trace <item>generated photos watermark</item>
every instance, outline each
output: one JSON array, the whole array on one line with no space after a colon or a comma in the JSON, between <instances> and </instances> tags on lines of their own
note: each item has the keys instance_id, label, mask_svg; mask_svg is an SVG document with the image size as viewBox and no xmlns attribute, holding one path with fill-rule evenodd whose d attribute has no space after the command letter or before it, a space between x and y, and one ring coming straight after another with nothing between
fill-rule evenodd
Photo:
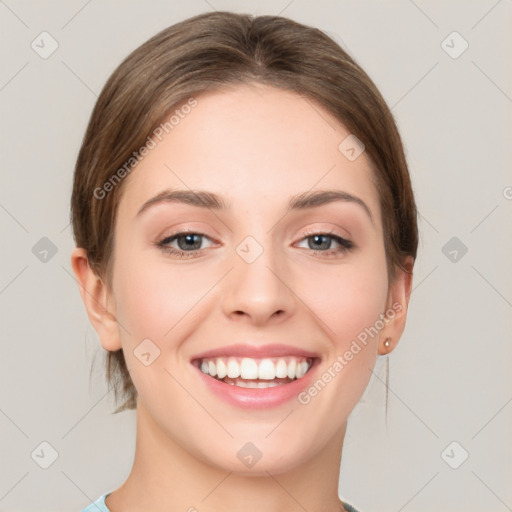
<instances>
[{"instance_id":1,"label":"generated photos watermark","mask_svg":"<svg viewBox=\"0 0 512 512\"><path fill-rule=\"evenodd\" d=\"M341 371L366 346L369 341L379 334L386 324L395 317L396 313L402 311L403 307L399 302L395 302L385 313L381 313L373 325L362 330L352 342L350 346L342 355L338 355L334 363L310 386L304 391L298 394L298 401L303 405L309 404L313 398L317 396Z\"/></svg>"},{"instance_id":2,"label":"generated photos watermark","mask_svg":"<svg viewBox=\"0 0 512 512\"><path fill-rule=\"evenodd\" d=\"M95 198L100 200L105 198L109 192L129 174L137 164L150 154L150 151L157 147L158 142L162 141L164 134L169 134L198 104L197 100L192 96L186 103L179 108L175 110L173 114L169 116L167 121L161 124L153 130L152 135L147 136L146 143L133 153L121 167L100 187L95 188L93 194Z\"/></svg>"}]
</instances>

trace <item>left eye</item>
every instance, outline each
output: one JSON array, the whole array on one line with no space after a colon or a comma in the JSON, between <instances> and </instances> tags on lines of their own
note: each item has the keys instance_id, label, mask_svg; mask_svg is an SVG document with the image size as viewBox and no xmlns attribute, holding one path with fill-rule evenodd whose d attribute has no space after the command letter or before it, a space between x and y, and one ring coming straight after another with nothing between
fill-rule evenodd
<instances>
[{"instance_id":1,"label":"left eye","mask_svg":"<svg viewBox=\"0 0 512 512\"><path fill-rule=\"evenodd\" d=\"M314 234L311 234L302 239L302 241L308 241L308 249L316 250L320 250L320 252L326 252L331 249L331 245L333 241L340 246L337 250L334 249L335 252L339 251L342 252L351 249L353 246L352 242L344 238L337 235L333 235L325 233L318 233Z\"/></svg>"}]
</instances>

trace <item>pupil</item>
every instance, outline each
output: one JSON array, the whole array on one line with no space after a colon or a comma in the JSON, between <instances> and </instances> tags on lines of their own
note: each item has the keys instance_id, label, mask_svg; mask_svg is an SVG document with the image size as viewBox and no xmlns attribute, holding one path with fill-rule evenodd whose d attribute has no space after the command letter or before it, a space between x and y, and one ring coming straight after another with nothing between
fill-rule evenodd
<instances>
[{"instance_id":1,"label":"pupil","mask_svg":"<svg viewBox=\"0 0 512 512\"><path fill-rule=\"evenodd\" d=\"M326 237L323 235L313 235L314 243L317 244L316 247L317 248L322 245L321 240L323 238L325 240L323 249L324 248L327 249L329 248L330 240ZM320 242L320 243L317 242L321 241Z\"/></svg>"},{"instance_id":2,"label":"pupil","mask_svg":"<svg viewBox=\"0 0 512 512\"><path fill-rule=\"evenodd\" d=\"M195 234L188 234L181 237L180 236L180 241L184 239L186 240L185 244L183 244L179 243L181 249L198 249L200 246L200 242L199 235ZM193 239L196 238L196 240Z\"/></svg>"}]
</instances>

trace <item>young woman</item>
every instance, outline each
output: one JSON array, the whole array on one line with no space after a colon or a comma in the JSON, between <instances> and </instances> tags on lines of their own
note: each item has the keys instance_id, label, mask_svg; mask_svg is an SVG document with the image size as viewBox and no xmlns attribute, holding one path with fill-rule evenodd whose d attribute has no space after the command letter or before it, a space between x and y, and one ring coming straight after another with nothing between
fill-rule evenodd
<instances>
[{"instance_id":1,"label":"young woman","mask_svg":"<svg viewBox=\"0 0 512 512\"><path fill-rule=\"evenodd\" d=\"M366 388L377 357L392 352L404 329L418 240L415 203L401 141L391 113L369 76L334 42L319 30L282 18L217 12L197 16L165 29L130 54L109 79L96 103L76 164L72 201L72 221L77 248L72 253L72 265L88 315L107 354L107 378L125 401L117 410L137 409L136 453L132 470L124 485L101 497L85 510L120 512L145 511L356 511L355 507L337 497L343 441L349 416Z\"/></svg>"}]
</instances>

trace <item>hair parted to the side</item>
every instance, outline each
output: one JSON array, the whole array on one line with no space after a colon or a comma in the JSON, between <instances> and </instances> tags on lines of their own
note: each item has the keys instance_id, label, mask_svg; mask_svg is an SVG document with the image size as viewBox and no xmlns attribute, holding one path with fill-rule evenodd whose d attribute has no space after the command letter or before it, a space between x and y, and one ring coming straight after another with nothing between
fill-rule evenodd
<instances>
[{"instance_id":1,"label":"hair parted to the side","mask_svg":"<svg viewBox=\"0 0 512 512\"><path fill-rule=\"evenodd\" d=\"M128 161L134 152L145 144L147 138L178 105L205 92L236 84L255 82L293 91L323 107L364 143L366 154L372 165L374 182L379 193L389 280L393 281L406 256L412 256L415 260L418 242L417 211L401 139L392 114L374 83L357 63L337 44L320 30L277 16L255 16L226 12L214 12L196 16L164 29L135 50L118 66L105 85L94 107L76 162L71 202L71 219L76 245L86 250L91 267L111 289L114 233L117 211L126 178L121 181L100 199L95 193ZM114 388L116 402L121 394L126 400L115 412L136 408L137 393L129 374L122 350L106 353L106 379Z\"/></svg>"}]
</instances>

